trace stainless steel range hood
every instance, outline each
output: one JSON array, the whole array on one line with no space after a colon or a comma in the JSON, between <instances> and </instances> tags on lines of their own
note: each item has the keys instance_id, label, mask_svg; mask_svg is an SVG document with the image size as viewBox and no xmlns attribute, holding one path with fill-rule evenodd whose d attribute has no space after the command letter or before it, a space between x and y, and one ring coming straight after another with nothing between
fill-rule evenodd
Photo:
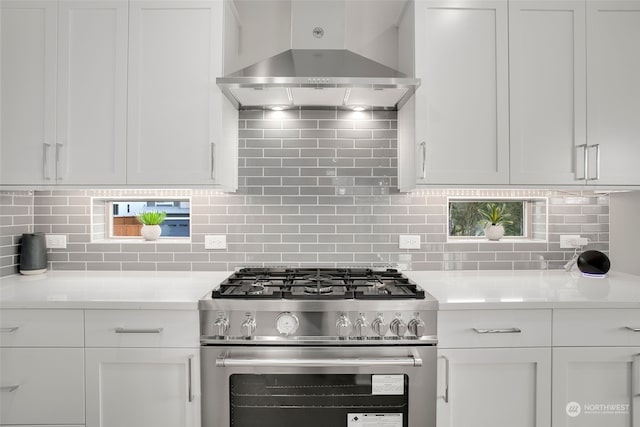
<instances>
[{"instance_id":1,"label":"stainless steel range hood","mask_svg":"<svg viewBox=\"0 0 640 427\"><path fill-rule=\"evenodd\" d=\"M269 108L318 107L335 107L347 109L380 109L395 110L400 108L413 94L420 83L419 79L409 78L397 71L347 50L292 49L245 68L225 77L216 79L217 84L236 107L240 109Z\"/></svg>"},{"instance_id":2,"label":"stainless steel range hood","mask_svg":"<svg viewBox=\"0 0 640 427\"><path fill-rule=\"evenodd\" d=\"M236 107L240 109L271 108L275 109L301 107L335 107L347 109L378 109L395 110L400 108L412 95L420 84L420 79L410 78L399 72L367 58L347 50L331 49L291 49L222 78L216 79L217 84Z\"/></svg>"}]
</instances>

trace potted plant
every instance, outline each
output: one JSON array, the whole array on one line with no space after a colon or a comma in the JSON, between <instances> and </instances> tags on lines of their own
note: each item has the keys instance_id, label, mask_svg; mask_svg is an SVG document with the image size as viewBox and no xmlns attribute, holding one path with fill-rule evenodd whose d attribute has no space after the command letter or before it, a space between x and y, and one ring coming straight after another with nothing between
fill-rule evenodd
<instances>
[{"instance_id":1,"label":"potted plant","mask_svg":"<svg viewBox=\"0 0 640 427\"><path fill-rule=\"evenodd\" d=\"M479 214L487 221L484 230L485 236L492 241L499 241L504 235L504 225L512 224L512 221L508 219L510 217L510 213L505 212L505 204L487 203L484 208L479 209Z\"/></svg>"},{"instance_id":2,"label":"potted plant","mask_svg":"<svg viewBox=\"0 0 640 427\"><path fill-rule=\"evenodd\" d=\"M161 229L160 225L164 220L166 216L166 212L162 211L146 211L138 214L137 217L138 221L143 224L141 231L141 235L147 240L152 241L157 239L161 234Z\"/></svg>"}]
</instances>

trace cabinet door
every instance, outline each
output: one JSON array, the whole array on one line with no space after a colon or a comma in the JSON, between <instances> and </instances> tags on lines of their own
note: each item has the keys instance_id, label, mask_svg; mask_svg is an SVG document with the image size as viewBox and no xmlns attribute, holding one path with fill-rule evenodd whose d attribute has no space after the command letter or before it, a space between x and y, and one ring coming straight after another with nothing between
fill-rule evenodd
<instances>
[{"instance_id":1,"label":"cabinet door","mask_svg":"<svg viewBox=\"0 0 640 427\"><path fill-rule=\"evenodd\" d=\"M55 184L54 170L56 73L56 33L57 5L55 1L3 1L0 6L1 49L0 162L0 180L2 184Z\"/></svg>"},{"instance_id":2,"label":"cabinet door","mask_svg":"<svg viewBox=\"0 0 640 427\"><path fill-rule=\"evenodd\" d=\"M416 93L416 109L415 113L417 153L416 157L419 184L507 184L509 179L508 65L507 0L458 0L454 1L416 0L415 59L416 77L422 78L422 85ZM426 162L423 169L423 157Z\"/></svg>"},{"instance_id":3,"label":"cabinet door","mask_svg":"<svg viewBox=\"0 0 640 427\"><path fill-rule=\"evenodd\" d=\"M223 4L218 1L160 1L132 1L130 5L128 157L128 184L223 184L229 179L227 167L237 174L237 158L226 158L229 146L237 147L236 134L222 136L222 130L237 129L237 112L225 107L222 95L215 83L215 78L222 75L222 48Z\"/></svg>"},{"instance_id":4,"label":"cabinet door","mask_svg":"<svg viewBox=\"0 0 640 427\"><path fill-rule=\"evenodd\" d=\"M437 419L437 427L459 427L480 426L503 427L546 427L550 425L551 412L551 350L547 348L505 348L501 349L439 349Z\"/></svg>"},{"instance_id":5,"label":"cabinet door","mask_svg":"<svg viewBox=\"0 0 640 427\"><path fill-rule=\"evenodd\" d=\"M1 348L0 353L0 424L84 424L84 385L83 348Z\"/></svg>"},{"instance_id":6,"label":"cabinet door","mask_svg":"<svg viewBox=\"0 0 640 427\"><path fill-rule=\"evenodd\" d=\"M510 117L510 184L584 184L584 161L586 138L586 88L585 1L567 1L511 0L509 4Z\"/></svg>"},{"instance_id":7,"label":"cabinet door","mask_svg":"<svg viewBox=\"0 0 640 427\"><path fill-rule=\"evenodd\" d=\"M587 85L588 107L587 141L589 145L589 159L588 178L598 184L633 185L640 185L640 169L638 165L640 154L640 78L640 0L628 1L587 1Z\"/></svg>"},{"instance_id":8,"label":"cabinet door","mask_svg":"<svg viewBox=\"0 0 640 427\"><path fill-rule=\"evenodd\" d=\"M605 348L583 347L573 348L553 348L553 418L552 423L554 427L636 427L640 426L640 420L635 412L640 401L638 370L640 347L613 347Z\"/></svg>"},{"instance_id":9,"label":"cabinet door","mask_svg":"<svg viewBox=\"0 0 640 427\"><path fill-rule=\"evenodd\" d=\"M96 348L86 350L86 404L87 412L86 427L196 427L200 425L199 376L199 349L144 349L122 348Z\"/></svg>"},{"instance_id":10,"label":"cabinet door","mask_svg":"<svg viewBox=\"0 0 640 427\"><path fill-rule=\"evenodd\" d=\"M58 57L59 63L56 156L56 182L60 184L126 184L126 106L128 1L124 0L104 1L63 1L59 3Z\"/></svg>"}]
</instances>

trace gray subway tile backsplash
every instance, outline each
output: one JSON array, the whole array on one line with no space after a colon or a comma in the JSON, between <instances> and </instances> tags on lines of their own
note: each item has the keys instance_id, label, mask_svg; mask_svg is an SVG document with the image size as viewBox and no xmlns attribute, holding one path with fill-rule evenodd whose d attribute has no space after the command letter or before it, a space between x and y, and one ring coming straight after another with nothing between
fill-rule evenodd
<instances>
[{"instance_id":1,"label":"gray subway tile backsplash","mask_svg":"<svg viewBox=\"0 0 640 427\"><path fill-rule=\"evenodd\" d=\"M68 249L50 250L50 267L58 270L229 271L238 266L271 264L328 266L402 263L415 270L555 269L562 267L574 251L559 249L559 234L580 234L592 240L588 248L609 251L609 197L578 190L572 193L565 191L518 189L513 190L428 188L401 195L394 186L397 182L397 121L395 112L383 111L357 113L332 110L294 110L285 112L241 111L239 126L239 191L235 194L221 194L216 190L199 189L143 190L144 195L190 196L192 203L192 238L190 243L92 243L90 217L92 197L126 196L134 194L125 190L92 189L0 192L0 276L16 273L19 262L19 243L22 233L35 231L67 234ZM536 206L534 225L536 236L544 231L544 219L548 208L548 240L543 242L447 242L447 196L510 197L548 197L548 206ZM204 250L204 234L226 234L228 245L226 250ZM399 250L398 234L419 234L422 242L420 250ZM93 224L94 237L104 231L104 218L101 224Z\"/></svg>"}]
</instances>

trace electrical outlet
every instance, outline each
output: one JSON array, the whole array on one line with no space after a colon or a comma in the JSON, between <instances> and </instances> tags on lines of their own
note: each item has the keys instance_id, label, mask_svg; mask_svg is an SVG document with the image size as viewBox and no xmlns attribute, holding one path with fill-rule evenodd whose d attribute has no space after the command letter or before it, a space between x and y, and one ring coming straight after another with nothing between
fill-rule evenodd
<instances>
[{"instance_id":1,"label":"electrical outlet","mask_svg":"<svg viewBox=\"0 0 640 427\"><path fill-rule=\"evenodd\" d=\"M226 235L205 235L205 249L227 249L226 240Z\"/></svg>"},{"instance_id":2,"label":"electrical outlet","mask_svg":"<svg viewBox=\"0 0 640 427\"><path fill-rule=\"evenodd\" d=\"M46 243L46 247L52 249L67 249L67 236L62 234L46 234L45 237Z\"/></svg>"},{"instance_id":3,"label":"electrical outlet","mask_svg":"<svg viewBox=\"0 0 640 427\"><path fill-rule=\"evenodd\" d=\"M399 235L399 249L420 249L421 242L420 235Z\"/></svg>"},{"instance_id":4,"label":"electrical outlet","mask_svg":"<svg viewBox=\"0 0 640 427\"><path fill-rule=\"evenodd\" d=\"M586 243L582 244L584 240L580 235L560 235L560 248L564 249L568 249L579 248L587 244Z\"/></svg>"}]
</instances>

